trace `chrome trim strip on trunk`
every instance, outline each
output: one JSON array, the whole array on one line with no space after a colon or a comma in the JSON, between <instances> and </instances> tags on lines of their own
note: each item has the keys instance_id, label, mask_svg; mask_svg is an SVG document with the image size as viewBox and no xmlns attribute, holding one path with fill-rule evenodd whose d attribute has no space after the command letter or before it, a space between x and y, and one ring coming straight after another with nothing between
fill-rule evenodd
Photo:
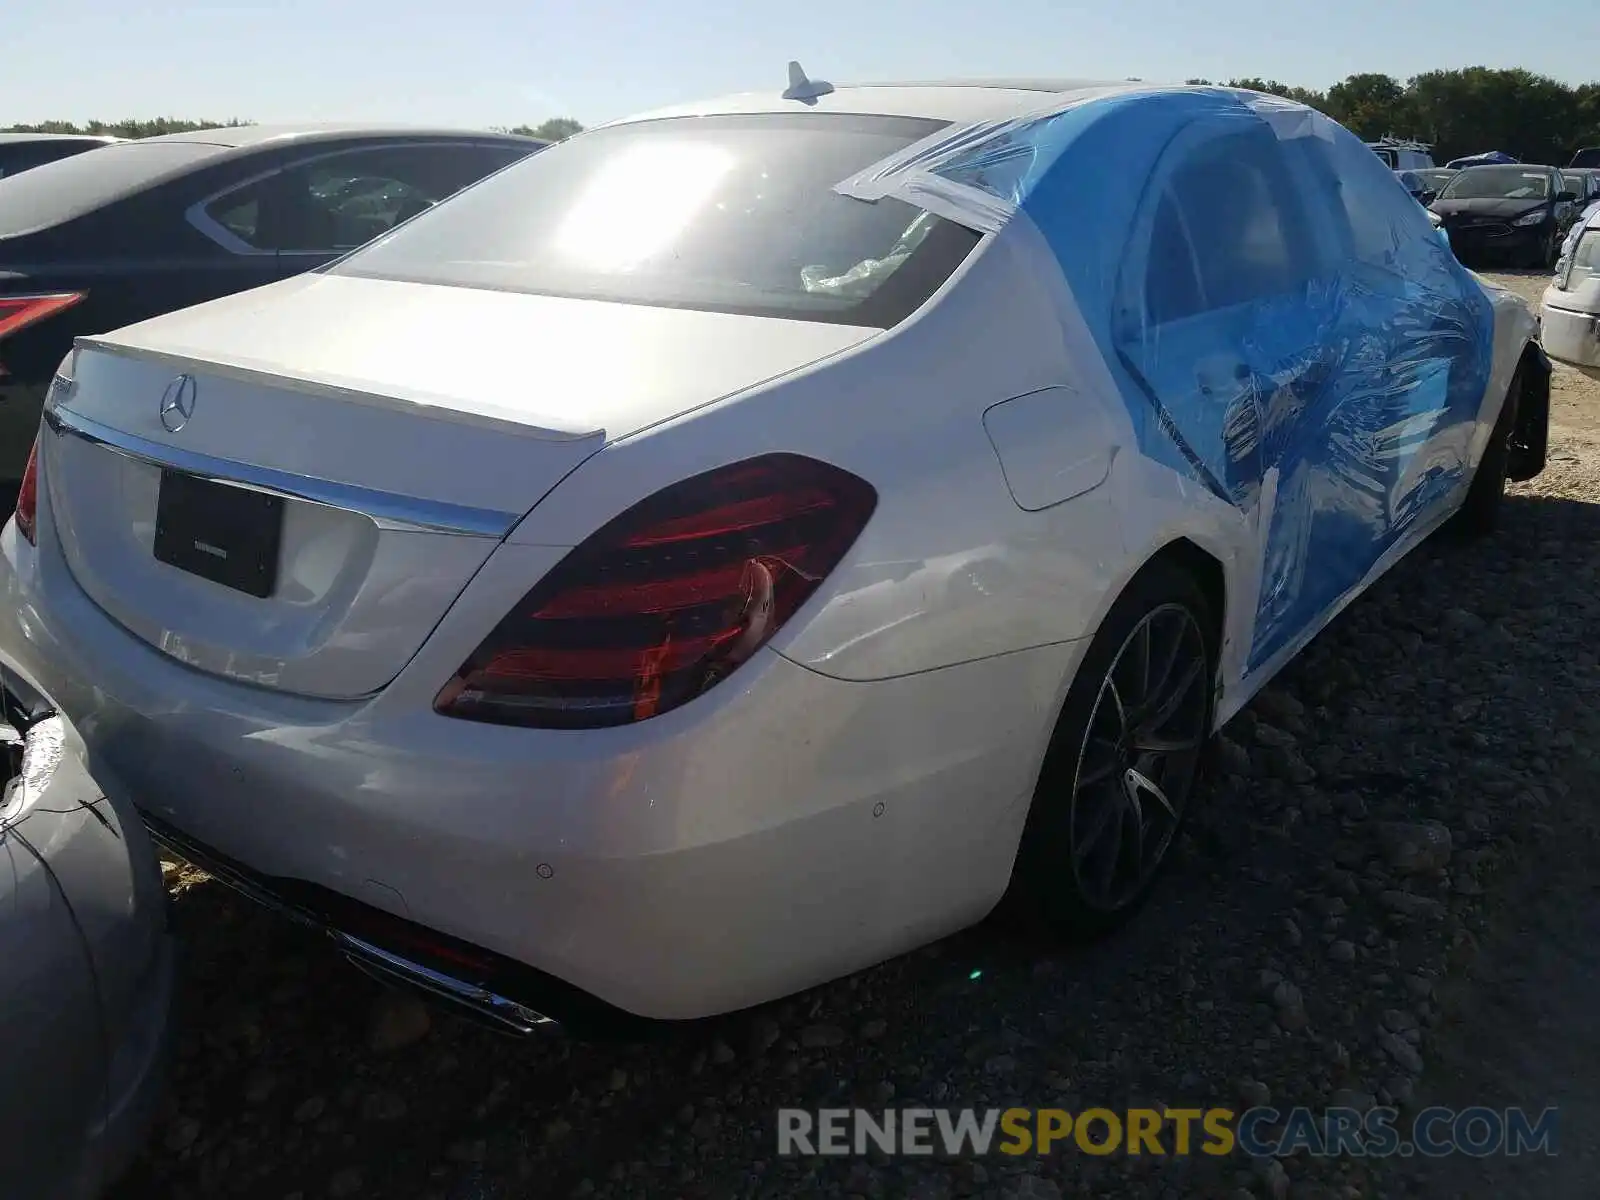
<instances>
[{"instance_id":1,"label":"chrome trim strip on trunk","mask_svg":"<svg viewBox=\"0 0 1600 1200\"><path fill-rule=\"evenodd\" d=\"M370 519L380 528L501 539L520 521L522 514L428 500L218 458L156 442L112 428L57 405L45 408L44 423L57 435L69 434L124 456L160 467L168 467L213 481L352 512Z\"/></svg>"}]
</instances>

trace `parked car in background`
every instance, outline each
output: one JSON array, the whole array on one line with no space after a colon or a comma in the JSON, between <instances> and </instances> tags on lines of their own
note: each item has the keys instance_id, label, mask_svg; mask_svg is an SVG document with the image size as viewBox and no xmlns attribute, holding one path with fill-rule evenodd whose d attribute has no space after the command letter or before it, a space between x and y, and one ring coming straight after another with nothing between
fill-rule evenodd
<instances>
[{"instance_id":1,"label":"parked car in background","mask_svg":"<svg viewBox=\"0 0 1600 1200\"><path fill-rule=\"evenodd\" d=\"M1576 206L1580 213L1600 198L1600 168L1569 168L1562 171L1563 189L1574 193L1576 197Z\"/></svg>"},{"instance_id":2,"label":"parked car in background","mask_svg":"<svg viewBox=\"0 0 1600 1200\"><path fill-rule=\"evenodd\" d=\"M101 135L43 134L31 133L0 133L0 179L15 175L35 167L120 142L119 138Z\"/></svg>"},{"instance_id":3,"label":"parked car in background","mask_svg":"<svg viewBox=\"0 0 1600 1200\"><path fill-rule=\"evenodd\" d=\"M1412 172L1424 186L1424 188L1437 194L1459 171L1448 167L1433 167Z\"/></svg>"},{"instance_id":4,"label":"parked car in background","mask_svg":"<svg viewBox=\"0 0 1600 1200\"><path fill-rule=\"evenodd\" d=\"M154 849L135 809L124 800L106 796L84 768L82 743L70 726L13 677L6 679L4 724L0 724L0 745L7 778L0 800L0 1002L8 1035L0 1043L0 1170L7 1198L93 1198L121 1174L137 1153L157 1111L166 1077L174 956L166 928L166 895Z\"/></svg>"},{"instance_id":5,"label":"parked car in background","mask_svg":"<svg viewBox=\"0 0 1600 1200\"><path fill-rule=\"evenodd\" d=\"M1392 170L1418 170L1432 168L1434 164L1430 145L1410 139L1386 137L1366 145Z\"/></svg>"},{"instance_id":6,"label":"parked car in background","mask_svg":"<svg viewBox=\"0 0 1600 1200\"><path fill-rule=\"evenodd\" d=\"M1440 217L1456 255L1466 261L1493 259L1531 268L1553 268L1558 258L1561 241L1575 217L1575 194L1566 191L1561 172L1555 168L1519 164L1474 166L1463 169L1448 181L1430 207Z\"/></svg>"},{"instance_id":7,"label":"parked car in background","mask_svg":"<svg viewBox=\"0 0 1600 1200\"><path fill-rule=\"evenodd\" d=\"M1600 205L1594 205L1574 232L1572 244L1564 253L1556 277L1543 296L1541 310L1542 340L1547 353L1554 359L1572 366L1594 378L1600 379Z\"/></svg>"},{"instance_id":8,"label":"parked car in background","mask_svg":"<svg viewBox=\"0 0 1600 1200\"><path fill-rule=\"evenodd\" d=\"M1435 199L1440 189L1456 172L1446 168L1433 168L1413 171L1405 170L1396 173L1406 190L1421 204L1427 206Z\"/></svg>"},{"instance_id":9,"label":"parked car in background","mask_svg":"<svg viewBox=\"0 0 1600 1200\"><path fill-rule=\"evenodd\" d=\"M128 141L0 181L0 503L9 507L26 461L47 385L74 339L293 275L327 262L546 144L531 138L473 131L330 127L243 126Z\"/></svg>"},{"instance_id":10,"label":"parked car in background","mask_svg":"<svg viewBox=\"0 0 1600 1200\"><path fill-rule=\"evenodd\" d=\"M1207 739L1344 607L1450 518L1472 531L1492 526L1506 481L1543 468L1550 378L1527 305L1462 268L1377 156L1339 125L1295 102L1230 89L1039 83L833 87L792 68L788 89L682 105L585 132L509 169L324 269L81 341L61 364L17 514L0 538L0 657L56 702L162 841L255 895L333 930L350 955L515 1029L599 1013L687 1019L758 1003L873 963L978 920L1006 893L1065 932L1103 932L1138 907L1175 841Z\"/></svg>"}]
</instances>

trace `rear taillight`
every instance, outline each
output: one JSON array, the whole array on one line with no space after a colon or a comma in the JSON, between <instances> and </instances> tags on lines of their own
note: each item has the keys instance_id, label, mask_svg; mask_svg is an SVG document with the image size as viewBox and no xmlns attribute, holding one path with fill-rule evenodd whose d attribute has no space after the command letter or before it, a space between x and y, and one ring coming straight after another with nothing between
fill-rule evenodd
<instances>
[{"instance_id":1,"label":"rear taillight","mask_svg":"<svg viewBox=\"0 0 1600 1200\"><path fill-rule=\"evenodd\" d=\"M28 458L20 485L14 514L18 530L30 544L36 544L37 495L37 468L38 444L37 436Z\"/></svg>"},{"instance_id":2,"label":"rear taillight","mask_svg":"<svg viewBox=\"0 0 1600 1200\"><path fill-rule=\"evenodd\" d=\"M0 297L0 338L14 333L25 327L76 304L84 299L86 293L73 292L17 297Z\"/></svg>"},{"instance_id":3,"label":"rear taillight","mask_svg":"<svg viewBox=\"0 0 1600 1200\"><path fill-rule=\"evenodd\" d=\"M24 296L0 297L0 340L5 338L45 318L60 312L77 304L85 298L86 293L77 292ZM0 361L0 379L6 375L4 364Z\"/></svg>"},{"instance_id":4,"label":"rear taillight","mask_svg":"<svg viewBox=\"0 0 1600 1200\"><path fill-rule=\"evenodd\" d=\"M775 453L711 471L670 486L622 513L562 559L484 641L435 699L441 714L492 723L555 728L591 728L636 722L680 706L725 677L779 630L839 562L866 524L877 502L872 487L856 476L809 458Z\"/></svg>"}]
</instances>

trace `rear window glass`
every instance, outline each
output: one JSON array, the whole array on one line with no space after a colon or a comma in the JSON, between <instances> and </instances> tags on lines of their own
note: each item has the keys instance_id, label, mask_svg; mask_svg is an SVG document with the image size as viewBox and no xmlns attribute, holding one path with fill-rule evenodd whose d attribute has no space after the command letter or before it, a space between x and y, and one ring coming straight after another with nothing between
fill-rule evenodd
<instances>
[{"instance_id":1,"label":"rear window glass","mask_svg":"<svg viewBox=\"0 0 1600 1200\"><path fill-rule=\"evenodd\" d=\"M176 142L131 142L107 146L38 166L0 181L0 236L14 235L73 219L158 180L167 173L225 151L226 147L188 141Z\"/></svg>"},{"instance_id":2,"label":"rear window glass","mask_svg":"<svg viewBox=\"0 0 1600 1200\"><path fill-rule=\"evenodd\" d=\"M909 315L940 286L977 242L980 235L895 199L867 203L840 195L832 187L848 176L942 127L938 121L837 114L794 113L674 118L597 129L558 144L483 182L328 268L331 273L642 304L887 327Z\"/></svg>"}]
</instances>

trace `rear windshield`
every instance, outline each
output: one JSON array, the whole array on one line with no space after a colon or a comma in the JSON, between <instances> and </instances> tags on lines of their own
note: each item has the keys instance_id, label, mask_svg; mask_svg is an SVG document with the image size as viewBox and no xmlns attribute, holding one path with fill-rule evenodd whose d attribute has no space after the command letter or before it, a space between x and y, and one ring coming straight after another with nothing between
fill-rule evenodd
<instances>
[{"instance_id":1,"label":"rear windshield","mask_svg":"<svg viewBox=\"0 0 1600 1200\"><path fill-rule=\"evenodd\" d=\"M227 147L191 142L132 142L98 148L39 166L0 181L0 236L14 235L73 219L145 186L170 172L224 151Z\"/></svg>"},{"instance_id":2,"label":"rear windshield","mask_svg":"<svg viewBox=\"0 0 1600 1200\"><path fill-rule=\"evenodd\" d=\"M1528 169L1520 166L1474 166L1458 173L1444 188L1441 197L1445 199L1471 199L1480 198L1541 200L1550 196L1550 178L1547 172Z\"/></svg>"},{"instance_id":3,"label":"rear windshield","mask_svg":"<svg viewBox=\"0 0 1600 1200\"><path fill-rule=\"evenodd\" d=\"M937 121L838 114L795 113L673 118L595 129L543 151L479 184L328 268L330 273L889 328L917 308L941 285L977 242L978 234L892 198L866 204L833 191L834 184L943 126Z\"/></svg>"}]
</instances>

